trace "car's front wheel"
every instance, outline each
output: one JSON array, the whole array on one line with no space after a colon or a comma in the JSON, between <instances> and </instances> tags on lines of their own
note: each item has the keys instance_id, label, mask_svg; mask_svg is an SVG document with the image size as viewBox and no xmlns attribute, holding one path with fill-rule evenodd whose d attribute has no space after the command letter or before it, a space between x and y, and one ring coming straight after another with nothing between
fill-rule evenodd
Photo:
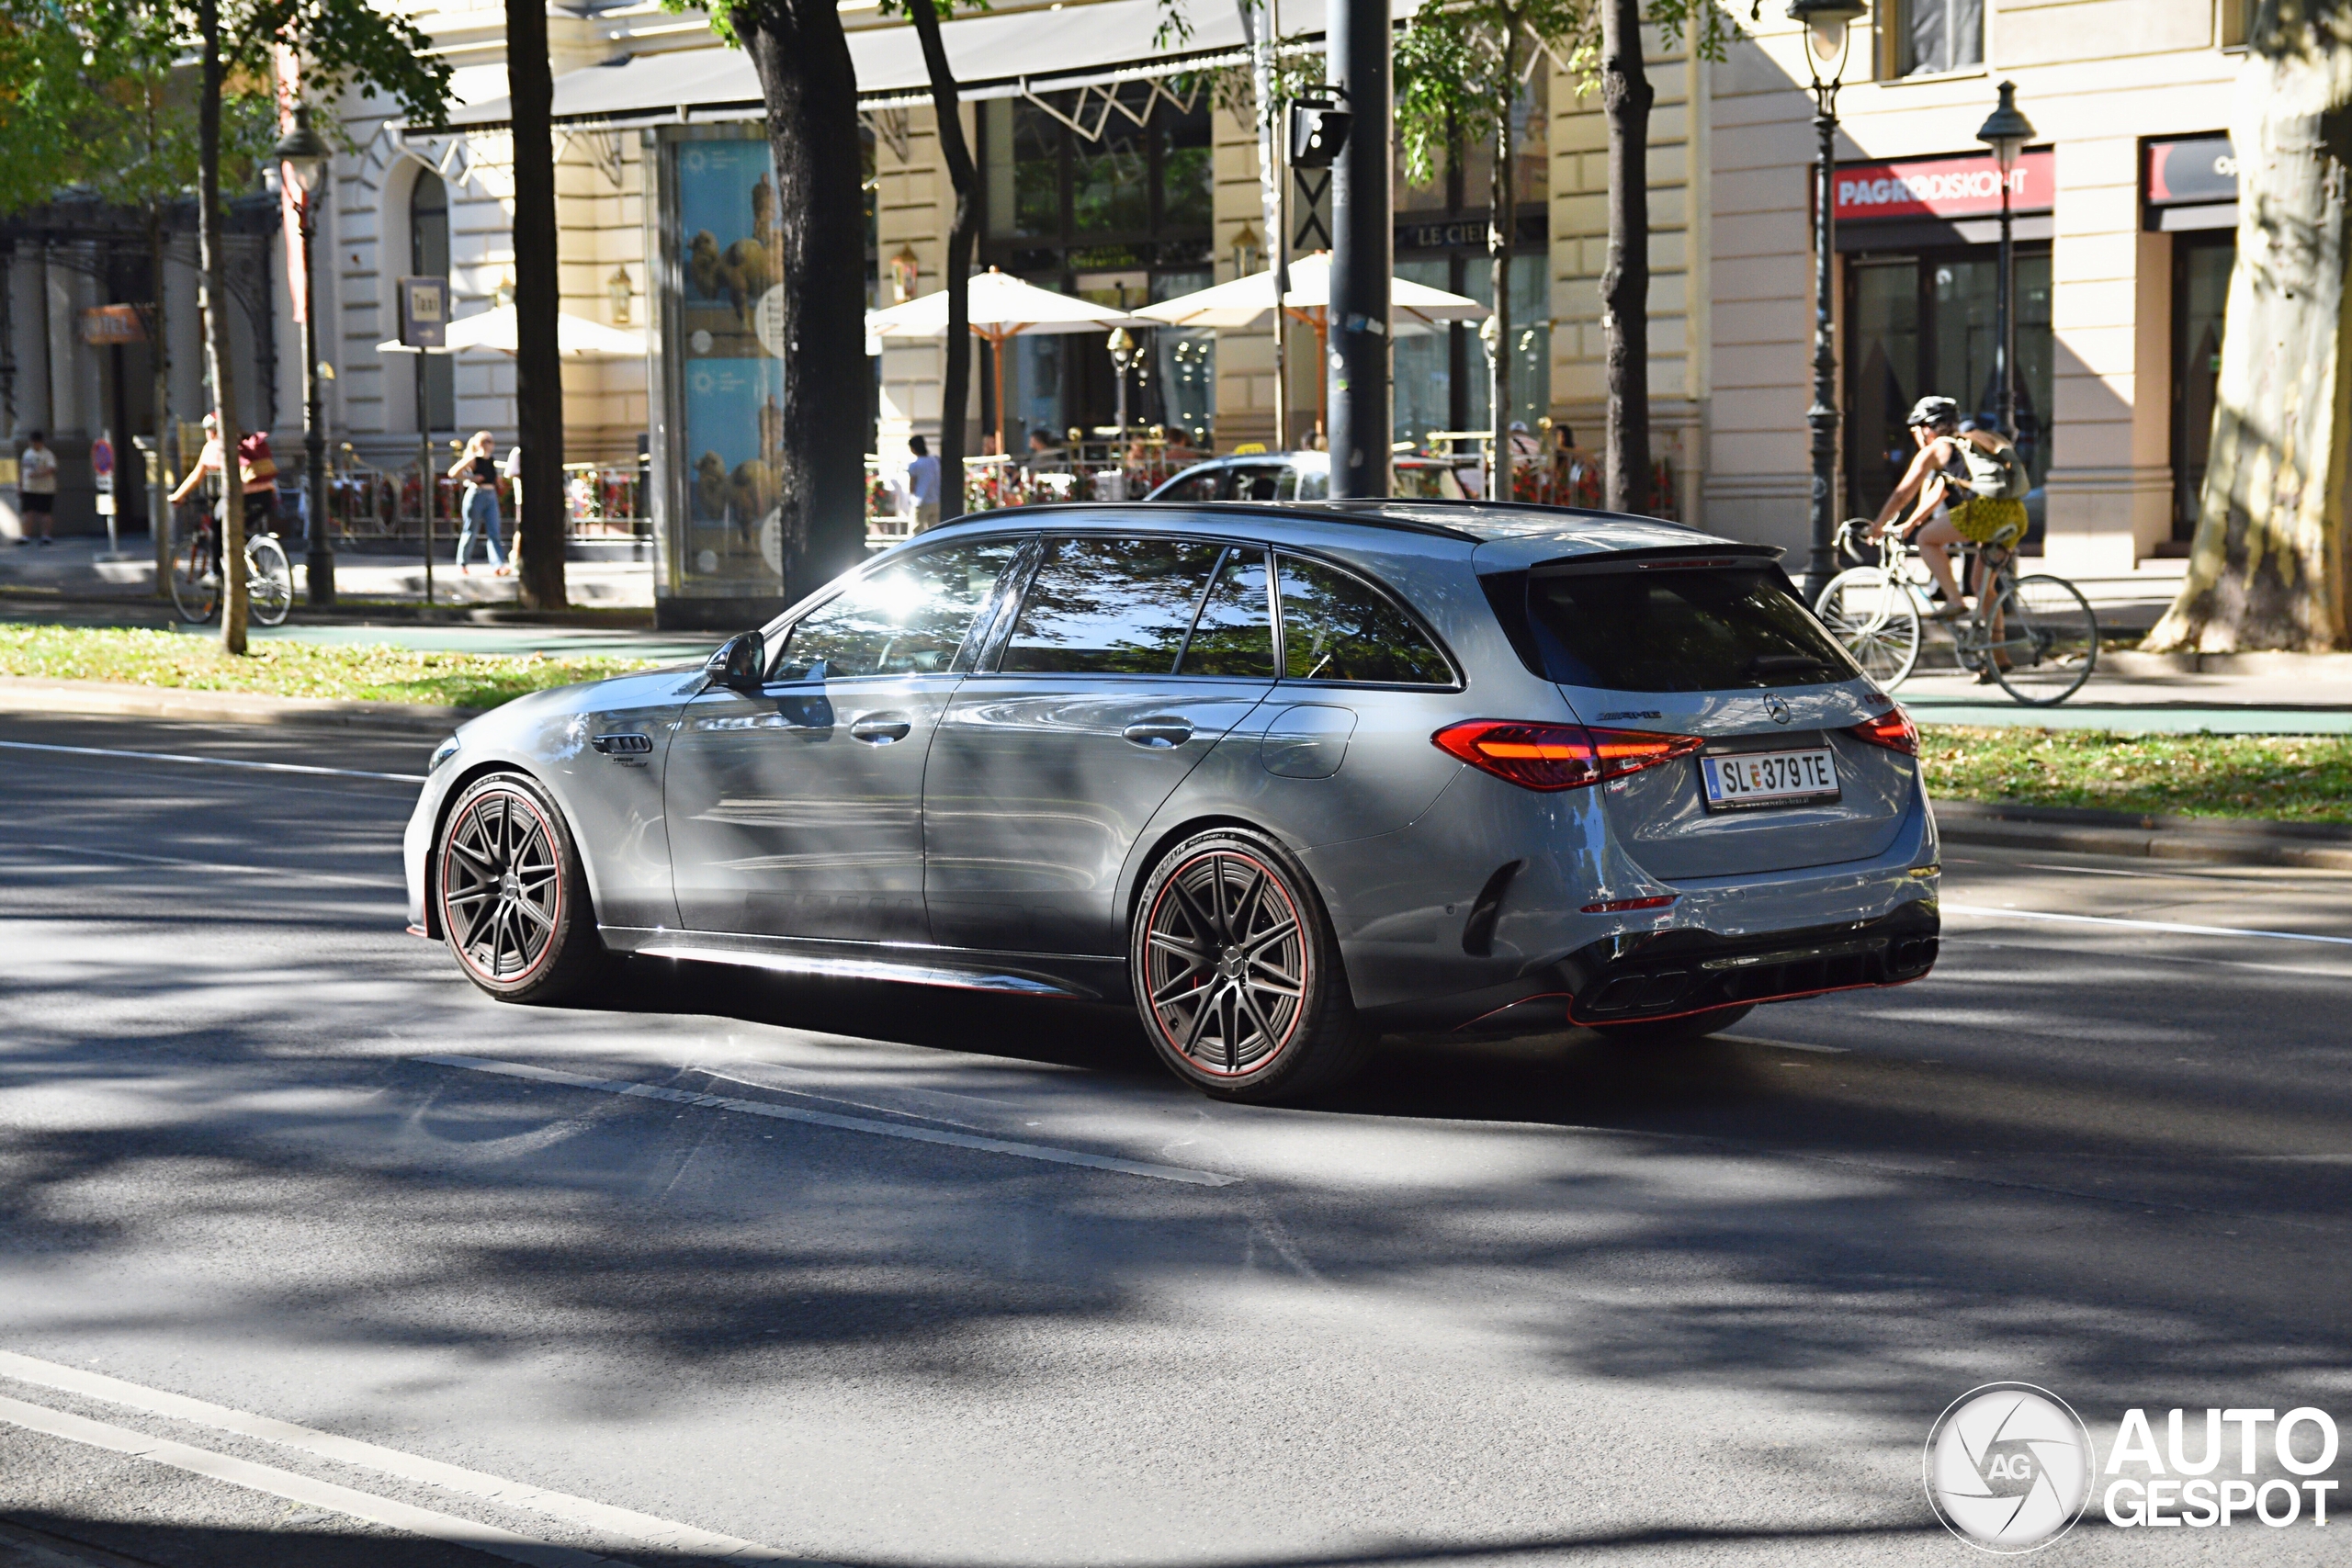
<instances>
[{"instance_id":1,"label":"car's front wheel","mask_svg":"<svg viewBox=\"0 0 2352 1568\"><path fill-rule=\"evenodd\" d=\"M1335 1084L1359 1066L1370 1038L1355 1013L1330 921L1303 866L1283 847L1260 834L1236 829L1207 832L1180 844L1161 861L1141 890L1131 931L1130 976L1146 1030L1161 1058L1181 1078L1216 1098L1257 1103L1293 1100Z\"/></svg>"},{"instance_id":2,"label":"car's front wheel","mask_svg":"<svg viewBox=\"0 0 2352 1568\"><path fill-rule=\"evenodd\" d=\"M491 996L516 1002L548 1002L577 994L594 977L605 957L578 853L560 811L537 784L517 773L493 773L474 782L462 793L445 820L435 857L436 910L446 940L468 977Z\"/></svg>"}]
</instances>

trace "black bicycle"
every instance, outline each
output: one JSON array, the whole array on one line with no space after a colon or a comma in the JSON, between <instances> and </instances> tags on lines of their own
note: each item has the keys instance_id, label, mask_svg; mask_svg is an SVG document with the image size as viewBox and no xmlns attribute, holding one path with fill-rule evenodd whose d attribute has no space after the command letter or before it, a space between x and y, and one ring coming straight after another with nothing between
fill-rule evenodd
<instances>
[{"instance_id":1,"label":"black bicycle","mask_svg":"<svg viewBox=\"0 0 2352 1568\"><path fill-rule=\"evenodd\" d=\"M222 589L221 553L218 522L209 507L196 512L197 521L173 552L169 589L177 612L189 623L209 622L219 612ZM284 547L272 534L248 534L244 547L250 617L258 624L272 626L283 624L289 615L293 597L290 564Z\"/></svg>"}]
</instances>

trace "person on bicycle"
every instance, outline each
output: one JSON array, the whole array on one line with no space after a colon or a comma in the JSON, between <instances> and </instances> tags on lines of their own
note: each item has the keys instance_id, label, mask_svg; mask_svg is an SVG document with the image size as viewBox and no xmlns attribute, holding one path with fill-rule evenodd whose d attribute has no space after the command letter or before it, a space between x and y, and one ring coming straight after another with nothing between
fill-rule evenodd
<instances>
[{"instance_id":1,"label":"person on bicycle","mask_svg":"<svg viewBox=\"0 0 2352 1568\"><path fill-rule=\"evenodd\" d=\"M2014 445L1997 432L1963 425L1954 400L1932 394L1917 401L1906 421L1917 449L1906 471L1873 521L1867 536L1877 542L1906 507L1918 504L1899 528L1914 541L1946 601L1932 617L1941 621L1958 620L1969 613L1950 561L1951 547L1962 540L2004 550L2015 545L2027 531L2028 518L2023 500L1977 494L1972 481L1967 449L1972 446L1997 464L2017 464ZM1985 564L1980 560L1976 575L1980 592L1985 579Z\"/></svg>"},{"instance_id":2,"label":"person on bicycle","mask_svg":"<svg viewBox=\"0 0 2352 1568\"><path fill-rule=\"evenodd\" d=\"M275 532L276 518L277 468L266 433L254 432L240 439L239 466L243 475L244 525L247 537ZM217 414L208 412L202 418L206 439L198 461L168 499L174 506L185 502L209 474L220 474L223 468Z\"/></svg>"},{"instance_id":3,"label":"person on bicycle","mask_svg":"<svg viewBox=\"0 0 2352 1568\"><path fill-rule=\"evenodd\" d=\"M491 431L479 431L472 436L448 471L448 477L464 480L461 510L462 526L456 550L455 563L461 575L469 573L469 558L473 539L481 534L489 563L497 576L508 576L510 570L502 558L501 517L496 489L500 470L492 456L494 446Z\"/></svg>"}]
</instances>

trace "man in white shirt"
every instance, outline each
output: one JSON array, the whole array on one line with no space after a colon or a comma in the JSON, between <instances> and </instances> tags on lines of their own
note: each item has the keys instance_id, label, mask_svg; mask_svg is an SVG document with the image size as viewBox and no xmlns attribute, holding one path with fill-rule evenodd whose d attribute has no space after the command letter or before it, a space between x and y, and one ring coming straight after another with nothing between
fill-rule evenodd
<instances>
[{"instance_id":1,"label":"man in white shirt","mask_svg":"<svg viewBox=\"0 0 2352 1568\"><path fill-rule=\"evenodd\" d=\"M40 546L52 545L53 513L57 486L57 457L46 444L43 431L30 431L19 465L19 492L22 526L28 531L16 541L20 547L34 543L29 532L33 518L38 517L40 525Z\"/></svg>"},{"instance_id":2,"label":"man in white shirt","mask_svg":"<svg viewBox=\"0 0 2352 1568\"><path fill-rule=\"evenodd\" d=\"M908 484L915 507L914 532L918 534L938 525L941 518L939 498L941 479L939 460L930 454L925 437L918 434L910 438L910 450L913 455L908 468Z\"/></svg>"}]
</instances>

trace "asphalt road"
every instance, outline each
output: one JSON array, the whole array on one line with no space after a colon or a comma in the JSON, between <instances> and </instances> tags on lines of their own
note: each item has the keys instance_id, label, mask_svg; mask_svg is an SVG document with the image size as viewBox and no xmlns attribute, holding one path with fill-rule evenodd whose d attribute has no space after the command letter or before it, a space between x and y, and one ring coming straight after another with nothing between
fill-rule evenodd
<instances>
[{"instance_id":1,"label":"asphalt road","mask_svg":"<svg viewBox=\"0 0 2352 1568\"><path fill-rule=\"evenodd\" d=\"M2352 876L1951 848L1944 962L1926 983L1761 1010L1727 1041L1645 1053L1572 1035L1490 1045L1392 1043L1345 1094L1308 1110L1221 1107L1164 1077L1126 1015L1102 1009L649 967L611 1010L502 1008L465 986L443 951L402 934L396 841L413 788L391 779L244 769L123 751L414 774L425 746L136 720L0 721L0 1564L649 1562L783 1557L862 1564L1136 1564L1282 1568L1347 1562L1967 1562L1921 1495L1921 1441L1950 1400L1988 1380L2041 1383L2081 1410L2104 1457L2126 1407L2326 1407L2351 1416ZM2052 1562L2338 1558L2336 1529L2115 1529L2094 1505Z\"/></svg>"}]
</instances>

